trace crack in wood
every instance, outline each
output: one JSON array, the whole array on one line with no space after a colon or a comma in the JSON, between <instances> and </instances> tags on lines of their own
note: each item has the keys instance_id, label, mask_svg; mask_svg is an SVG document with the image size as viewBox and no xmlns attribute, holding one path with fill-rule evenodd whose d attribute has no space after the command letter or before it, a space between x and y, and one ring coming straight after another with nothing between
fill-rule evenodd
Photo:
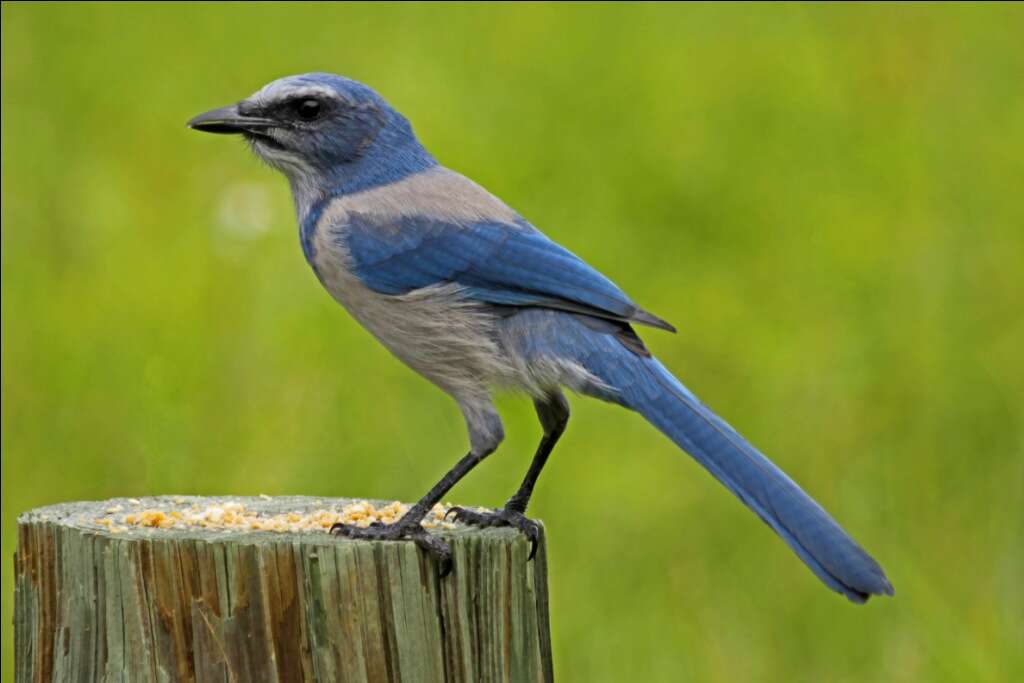
<instances>
[{"instance_id":1,"label":"crack in wood","mask_svg":"<svg viewBox=\"0 0 1024 683\"><path fill-rule=\"evenodd\" d=\"M435 563L412 543L352 541L317 532L287 533L191 528L125 528L115 531L96 520L113 507L173 510L182 496L54 505L25 513L18 519L18 548L15 558L15 680L236 681L551 681L552 677L546 578L546 547L543 533L535 560L526 562L529 544L516 530L459 528L440 532L451 545L456 567L450 576L439 580ZM343 506L353 501L297 497L273 498L184 498L194 504L238 503L267 514Z\"/></svg>"}]
</instances>

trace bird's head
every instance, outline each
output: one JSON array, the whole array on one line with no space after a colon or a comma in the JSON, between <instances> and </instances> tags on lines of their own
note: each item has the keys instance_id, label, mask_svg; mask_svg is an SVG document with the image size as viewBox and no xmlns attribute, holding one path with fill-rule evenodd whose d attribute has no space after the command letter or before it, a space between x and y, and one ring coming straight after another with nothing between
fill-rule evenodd
<instances>
[{"instance_id":1,"label":"bird's head","mask_svg":"<svg viewBox=\"0 0 1024 683\"><path fill-rule=\"evenodd\" d=\"M189 128L212 133L243 135L258 156L283 173L295 184L306 186L343 183L359 175L386 172L415 171L434 162L418 142L407 120L369 87L351 79L328 73L309 73L275 80L240 102L201 114L188 122Z\"/></svg>"}]
</instances>

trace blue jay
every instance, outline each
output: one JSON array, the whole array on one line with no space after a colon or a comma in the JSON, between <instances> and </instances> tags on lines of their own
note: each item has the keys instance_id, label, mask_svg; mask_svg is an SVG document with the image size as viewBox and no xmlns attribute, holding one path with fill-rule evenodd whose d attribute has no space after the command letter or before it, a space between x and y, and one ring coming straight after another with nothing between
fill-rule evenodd
<instances>
[{"instance_id":1,"label":"blue jay","mask_svg":"<svg viewBox=\"0 0 1024 683\"><path fill-rule=\"evenodd\" d=\"M331 532L355 539L412 540L441 559L444 574L450 567L450 547L420 524L451 487L500 445L504 428L490 396L494 387L513 388L531 395L544 435L520 487L501 510L489 512L452 508L456 519L468 525L516 527L530 539L534 554L540 527L524 515L538 476L567 424L570 409L561 387L635 410L695 459L776 532L827 586L859 604L875 594L893 595L894 590L880 566L812 498L681 383L648 350L633 325L675 331L669 323L637 306L614 282L546 236L486 189L438 163L417 139L408 120L365 84L332 74L312 73L275 80L241 102L196 116L187 124L195 130L243 136L257 156L287 177L294 198L303 254L327 292L392 353L449 395L460 407L469 433L470 451L396 523L365 528L338 524Z\"/></svg>"}]
</instances>

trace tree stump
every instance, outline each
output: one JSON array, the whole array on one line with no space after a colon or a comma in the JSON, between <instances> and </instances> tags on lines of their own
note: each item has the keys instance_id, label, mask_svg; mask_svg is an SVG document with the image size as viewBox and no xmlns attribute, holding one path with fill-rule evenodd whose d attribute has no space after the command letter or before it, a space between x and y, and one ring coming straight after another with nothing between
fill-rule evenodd
<instances>
[{"instance_id":1,"label":"tree stump","mask_svg":"<svg viewBox=\"0 0 1024 683\"><path fill-rule=\"evenodd\" d=\"M15 665L17 681L115 680L140 681L548 681L552 679L544 536L533 561L527 561L530 544L519 532L506 528L477 529L450 524L434 531L451 543L454 559L453 573L440 580L437 563L412 543L354 541L329 535L325 529L343 513L363 520L352 500L299 497L219 498L159 497L60 504L34 510L19 516L15 572ZM362 506L378 513L387 505L374 502Z\"/></svg>"}]
</instances>

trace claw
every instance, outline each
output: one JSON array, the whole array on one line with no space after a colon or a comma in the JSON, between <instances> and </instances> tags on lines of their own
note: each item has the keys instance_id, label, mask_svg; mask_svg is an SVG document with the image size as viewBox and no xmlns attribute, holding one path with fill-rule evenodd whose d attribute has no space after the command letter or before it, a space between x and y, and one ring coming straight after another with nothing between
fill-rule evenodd
<instances>
[{"instance_id":1,"label":"claw","mask_svg":"<svg viewBox=\"0 0 1024 683\"><path fill-rule=\"evenodd\" d=\"M480 527L509 526L518 529L530 541L531 547L527 562L534 559L538 548L540 532L538 524L527 518L519 511L505 508L491 512L483 513L474 511L459 507L452 507L445 513L445 520L449 514L453 514L456 521L467 525Z\"/></svg>"},{"instance_id":2,"label":"claw","mask_svg":"<svg viewBox=\"0 0 1024 683\"><path fill-rule=\"evenodd\" d=\"M539 543L539 527L530 520L523 517L520 523L515 525L527 538L530 542L531 546L530 552L527 559L528 562L534 560Z\"/></svg>"},{"instance_id":3,"label":"claw","mask_svg":"<svg viewBox=\"0 0 1024 683\"><path fill-rule=\"evenodd\" d=\"M442 579L451 573L454 563L452 560L452 551L449 551L440 556L437 560L440 564L440 567L438 567L437 576L438 579Z\"/></svg>"},{"instance_id":4,"label":"claw","mask_svg":"<svg viewBox=\"0 0 1024 683\"><path fill-rule=\"evenodd\" d=\"M400 522L393 524L385 524L376 521L367 527L361 527L339 523L333 524L329 530L330 534L353 539L376 540L411 540L420 548L440 561L441 578L447 575L452 571L452 553L448 544L439 538L430 534L418 523L404 524Z\"/></svg>"},{"instance_id":5,"label":"claw","mask_svg":"<svg viewBox=\"0 0 1024 683\"><path fill-rule=\"evenodd\" d=\"M430 534L421 528L421 530L414 533L411 538L419 547L437 559L440 564L440 579L446 576L452 571L452 554L450 546L444 541L437 537Z\"/></svg>"}]
</instances>

